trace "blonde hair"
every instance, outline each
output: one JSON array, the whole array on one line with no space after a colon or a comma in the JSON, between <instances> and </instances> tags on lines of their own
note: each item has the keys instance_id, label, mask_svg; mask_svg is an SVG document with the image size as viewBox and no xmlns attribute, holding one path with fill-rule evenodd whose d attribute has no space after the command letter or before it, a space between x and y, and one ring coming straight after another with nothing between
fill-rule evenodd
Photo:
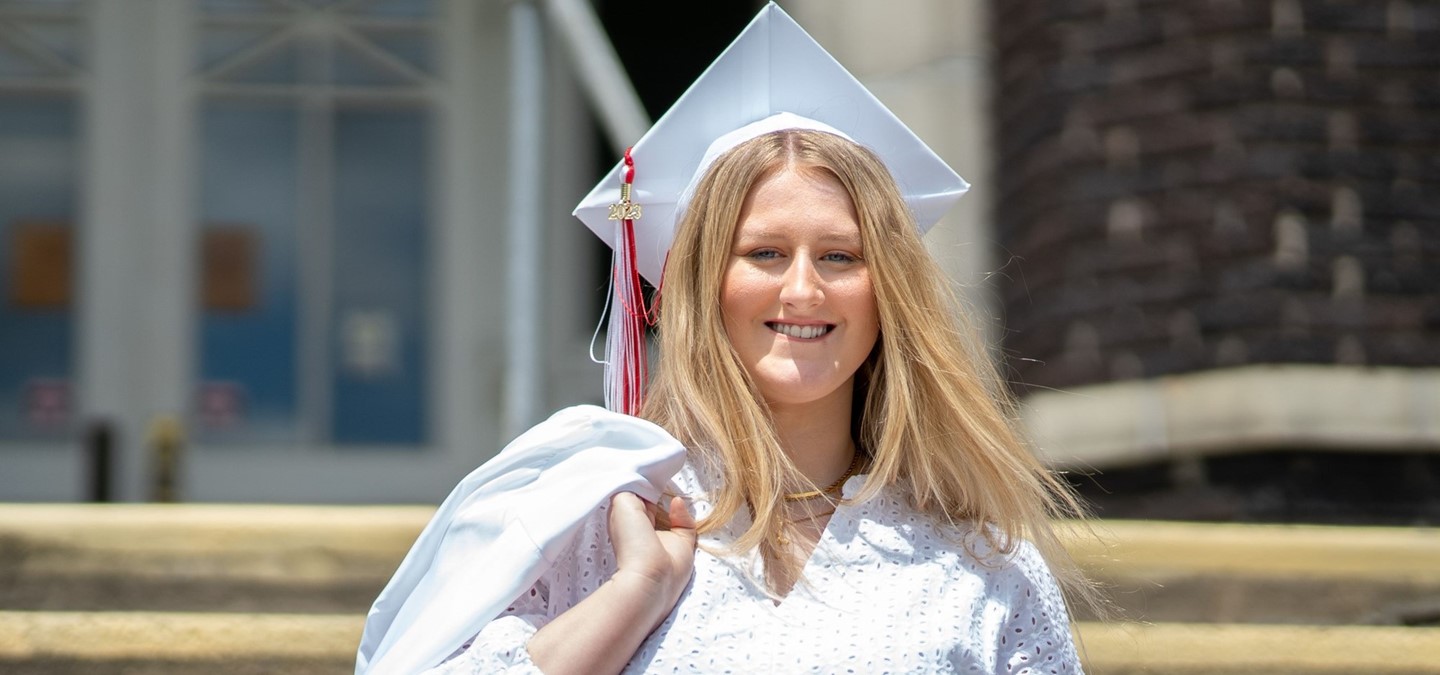
<instances>
[{"instance_id":1,"label":"blonde hair","mask_svg":"<svg viewBox=\"0 0 1440 675\"><path fill-rule=\"evenodd\" d=\"M1014 403L964 318L943 272L928 254L903 199L884 164L871 151L830 133L790 129L766 134L735 147L712 164L682 216L664 274L659 323L660 360L641 414L673 433L720 483L711 491L712 512L699 526L702 533L720 528L748 506L753 523L732 545L738 552L758 548L766 564L766 585L777 593L776 578L796 579L804 563L781 542L789 526L780 507L784 492L809 483L785 454L767 407L728 340L720 305L721 287L743 203L754 185L784 168L829 172L847 189L858 215L863 249L880 317L880 339L855 379L853 432L858 447L869 456L869 478L856 501L872 498L883 486L898 486L920 511L950 523L969 523L994 550L1009 554L1021 539L1031 541L1044 556L1063 588L1088 600L1094 594L1061 545L1050 518L1083 516L1084 510L1068 485L1049 471L1028 451L1014 425Z\"/></svg>"}]
</instances>

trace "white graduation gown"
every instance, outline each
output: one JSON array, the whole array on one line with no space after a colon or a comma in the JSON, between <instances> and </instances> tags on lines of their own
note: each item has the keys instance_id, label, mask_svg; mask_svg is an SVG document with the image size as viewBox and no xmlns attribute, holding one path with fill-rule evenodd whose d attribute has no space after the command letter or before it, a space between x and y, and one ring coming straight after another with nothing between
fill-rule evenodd
<instances>
[{"instance_id":1,"label":"white graduation gown","mask_svg":"<svg viewBox=\"0 0 1440 675\"><path fill-rule=\"evenodd\" d=\"M684 462L684 447L666 431L649 422L593 406L577 406L560 411L515 439L499 454L464 478L438 509L371 608L357 654L356 675L412 673L437 665L500 613L547 570L572 541L584 520L616 493L630 491L653 503Z\"/></svg>"}]
</instances>

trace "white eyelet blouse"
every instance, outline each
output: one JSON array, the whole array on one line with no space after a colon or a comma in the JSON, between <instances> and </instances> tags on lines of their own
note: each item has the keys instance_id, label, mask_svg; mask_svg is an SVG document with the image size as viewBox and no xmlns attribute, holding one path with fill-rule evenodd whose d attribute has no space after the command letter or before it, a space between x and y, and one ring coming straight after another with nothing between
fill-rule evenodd
<instances>
[{"instance_id":1,"label":"white eyelet blouse","mask_svg":"<svg viewBox=\"0 0 1440 675\"><path fill-rule=\"evenodd\" d=\"M1008 556L990 552L982 537L970 537L972 548L987 561L976 560L960 543L966 535L913 510L896 490L887 489L866 503L839 505L804 568L804 577L777 607L746 571L756 565L755 560L713 554L749 524L739 521L701 538L692 581L670 614L636 651L622 673L959 673L1068 674L1081 672L1059 589L1039 553L1026 541ZM557 565L445 663L426 672L441 675L541 672L531 661L524 644L542 626L589 595L616 570L608 538L605 506L589 517L564 565ZM692 497L697 518L709 512L694 470L688 466L674 479L679 493ZM851 498L862 488L865 476L855 476L842 488L842 497Z\"/></svg>"}]
</instances>

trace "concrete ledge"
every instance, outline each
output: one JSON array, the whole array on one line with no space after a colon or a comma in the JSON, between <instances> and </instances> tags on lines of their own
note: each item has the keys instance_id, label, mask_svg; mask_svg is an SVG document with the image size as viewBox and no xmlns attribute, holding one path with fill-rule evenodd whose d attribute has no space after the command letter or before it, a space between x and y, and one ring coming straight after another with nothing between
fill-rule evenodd
<instances>
[{"instance_id":1,"label":"concrete ledge","mask_svg":"<svg viewBox=\"0 0 1440 675\"><path fill-rule=\"evenodd\" d=\"M1416 675L1440 673L1440 629L1354 626L1301 626L1189 624L1106 624L1082 623L1079 629L1087 656L1087 670L1108 675L1126 675L1143 673L1237 675L1267 674L1272 675Z\"/></svg>"},{"instance_id":2,"label":"concrete ledge","mask_svg":"<svg viewBox=\"0 0 1440 675\"><path fill-rule=\"evenodd\" d=\"M346 507L186 504L178 505L0 504L0 561L13 573L77 574L122 572L133 578L213 577L231 580L330 581L358 576L388 578L433 512L433 506ZM1074 524L1064 524L1073 553L1084 565L1099 572L1161 578L1179 574L1218 573L1277 578L1309 577L1331 579L1408 581L1440 585L1440 528L1321 526L1100 520L1091 524L1101 541L1084 535Z\"/></svg>"},{"instance_id":3,"label":"concrete ledge","mask_svg":"<svg viewBox=\"0 0 1440 675\"><path fill-rule=\"evenodd\" d=\"M1278 448L1409 450L1440 453L1440 369L1300 365L1251 366L1079 387L1065 391L1038 392L1026 398L1021 408L1025 425L1044 455L1058 467L1107 468L1221 453Z\"/></svg>"},{"instance_id":4,"label":"concrete ledge","mask_svg":"<svg viewBox=\"0 0 1440 675\"><path fill-rule=\"evenodd\" d=\"M345 659L352 663L364 623L364 616L338 615L243 614L139 612L24 612L0 611L0 662L57 657L79 660L223 660L255 657Z\"/></svg>"},{"instance_id":5,"label":"concrete ledge","mask_svg":"<svg viewBox=\"0 0 1440 675\"><path fill-rule=\"evenodd\" d=\"M178 504L0 504L0 564L21 574L36 573L51 575L112 574L121 568L130 577L162 580L180 578L285 582L326 581L367 581L376 577L388 578L434 511L434 507L402 507Z\"/></svg>"},{"instance_id":6,"label":"concrete ledge","mask_svg":"<svg viewBox=\"0 0 1440 675\"><path fill-rule=\"evenodd\" d=\"M0 666L8 673L67 672L53 669L65 665L86 672L123 672L127 667L149 672L183 672L182 665L217 673L254 672L263 665L270 672L349 673L364 618L356 616L245 614L0 612ZM1440 674L1440 628L1340 627L1180 624L1147 625L1079 623L1077 628L1085 647L1087 668L1096 673L1210 673L1221 674L1286 673L1294 675L1368 673L1383 675Z\"/></svg>"},{"instance_id":7,"label":"concrete ledge","mask_svg":"<svg viewBox=\"0 0 1440 675\"><path fill-rule=\"evenodd\" d=\"M364 613L433 512L433 507L340 507L190 504L178 505L0 504L0 608L36 610L118 610Z\"/></svg>"},{"instance_id":8,"label":"concrete ledge","mask_svg":"<svg viewBox=\"0 0 1440 675\"><path fill-rule=\"evenodd\" d=\"M1082 565L1100 575L1144 578L1162 581L1180 576L1203 575L1232 575L1263 579L1297 579L1401 582L1440 587L1440 528L1418 528L1206 523L1148 521L1096 521L1092 527L1101 539L1084 536L1074 524L1066 525L1070 551Z\"/></svg>"},{"instance_id":9,"label":"concrete ledge","mask_svg":"<svg viewBox=\"0 0 1440 675\"><path fill-rule=\"evenodd\" d=\"M45 611L278 612L363 615L433 511L430 507L345 507L190 505L0 505L0 608ZM1440 625L1440 529L1102 521L1093 523L1104 541L1069 533L1072 552L1093 577L1110 586L1110 595L1126 616L1134 620L1237 623Z\"/></svg>"},{"instance_id":10,"label":"concrete ledge","mask_svg":"<svg viewBox=\"0 0 1440 675\"><path fill-rule=\"evenodd\" d=\"M1094 526L1104 540L1080 537L1071 528L1069 549L1091 577L1107 586L1107 595L1127 619L1151 621L1242 623L1440 625L1440 529L1101 521Z\"/></svg>"}]
</instances>

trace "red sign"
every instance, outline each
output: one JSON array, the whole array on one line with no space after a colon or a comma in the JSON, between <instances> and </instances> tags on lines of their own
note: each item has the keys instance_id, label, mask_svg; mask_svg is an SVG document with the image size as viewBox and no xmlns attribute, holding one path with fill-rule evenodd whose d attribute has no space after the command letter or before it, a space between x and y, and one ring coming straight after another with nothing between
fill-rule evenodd
<instances>
[{"instance_id":1,"label":"red sign","mask_svg":"<svg viewBox=\"0 0 1440 675\"><path fill-rule=\"evenodd\" d=\"M71 393L68 381L59 379L46 379L36 378L25 383L23 402L25 417L32 426L46 428L54 428L64 425L69 416L71 405Z\"/></svg>"},{"instance_id":2,"label":"red sign","mask_svg":"<svg viewBox=\"0 0 1440 675\"><path fill-rule=\"evenodd\" d=\"M239 423L244 415L244 403L245 395L243 386L234 382L206 382L201 384L199 395L199 416L205 426L214 429L230 428Z\"/></svg>"}]
</instances>

